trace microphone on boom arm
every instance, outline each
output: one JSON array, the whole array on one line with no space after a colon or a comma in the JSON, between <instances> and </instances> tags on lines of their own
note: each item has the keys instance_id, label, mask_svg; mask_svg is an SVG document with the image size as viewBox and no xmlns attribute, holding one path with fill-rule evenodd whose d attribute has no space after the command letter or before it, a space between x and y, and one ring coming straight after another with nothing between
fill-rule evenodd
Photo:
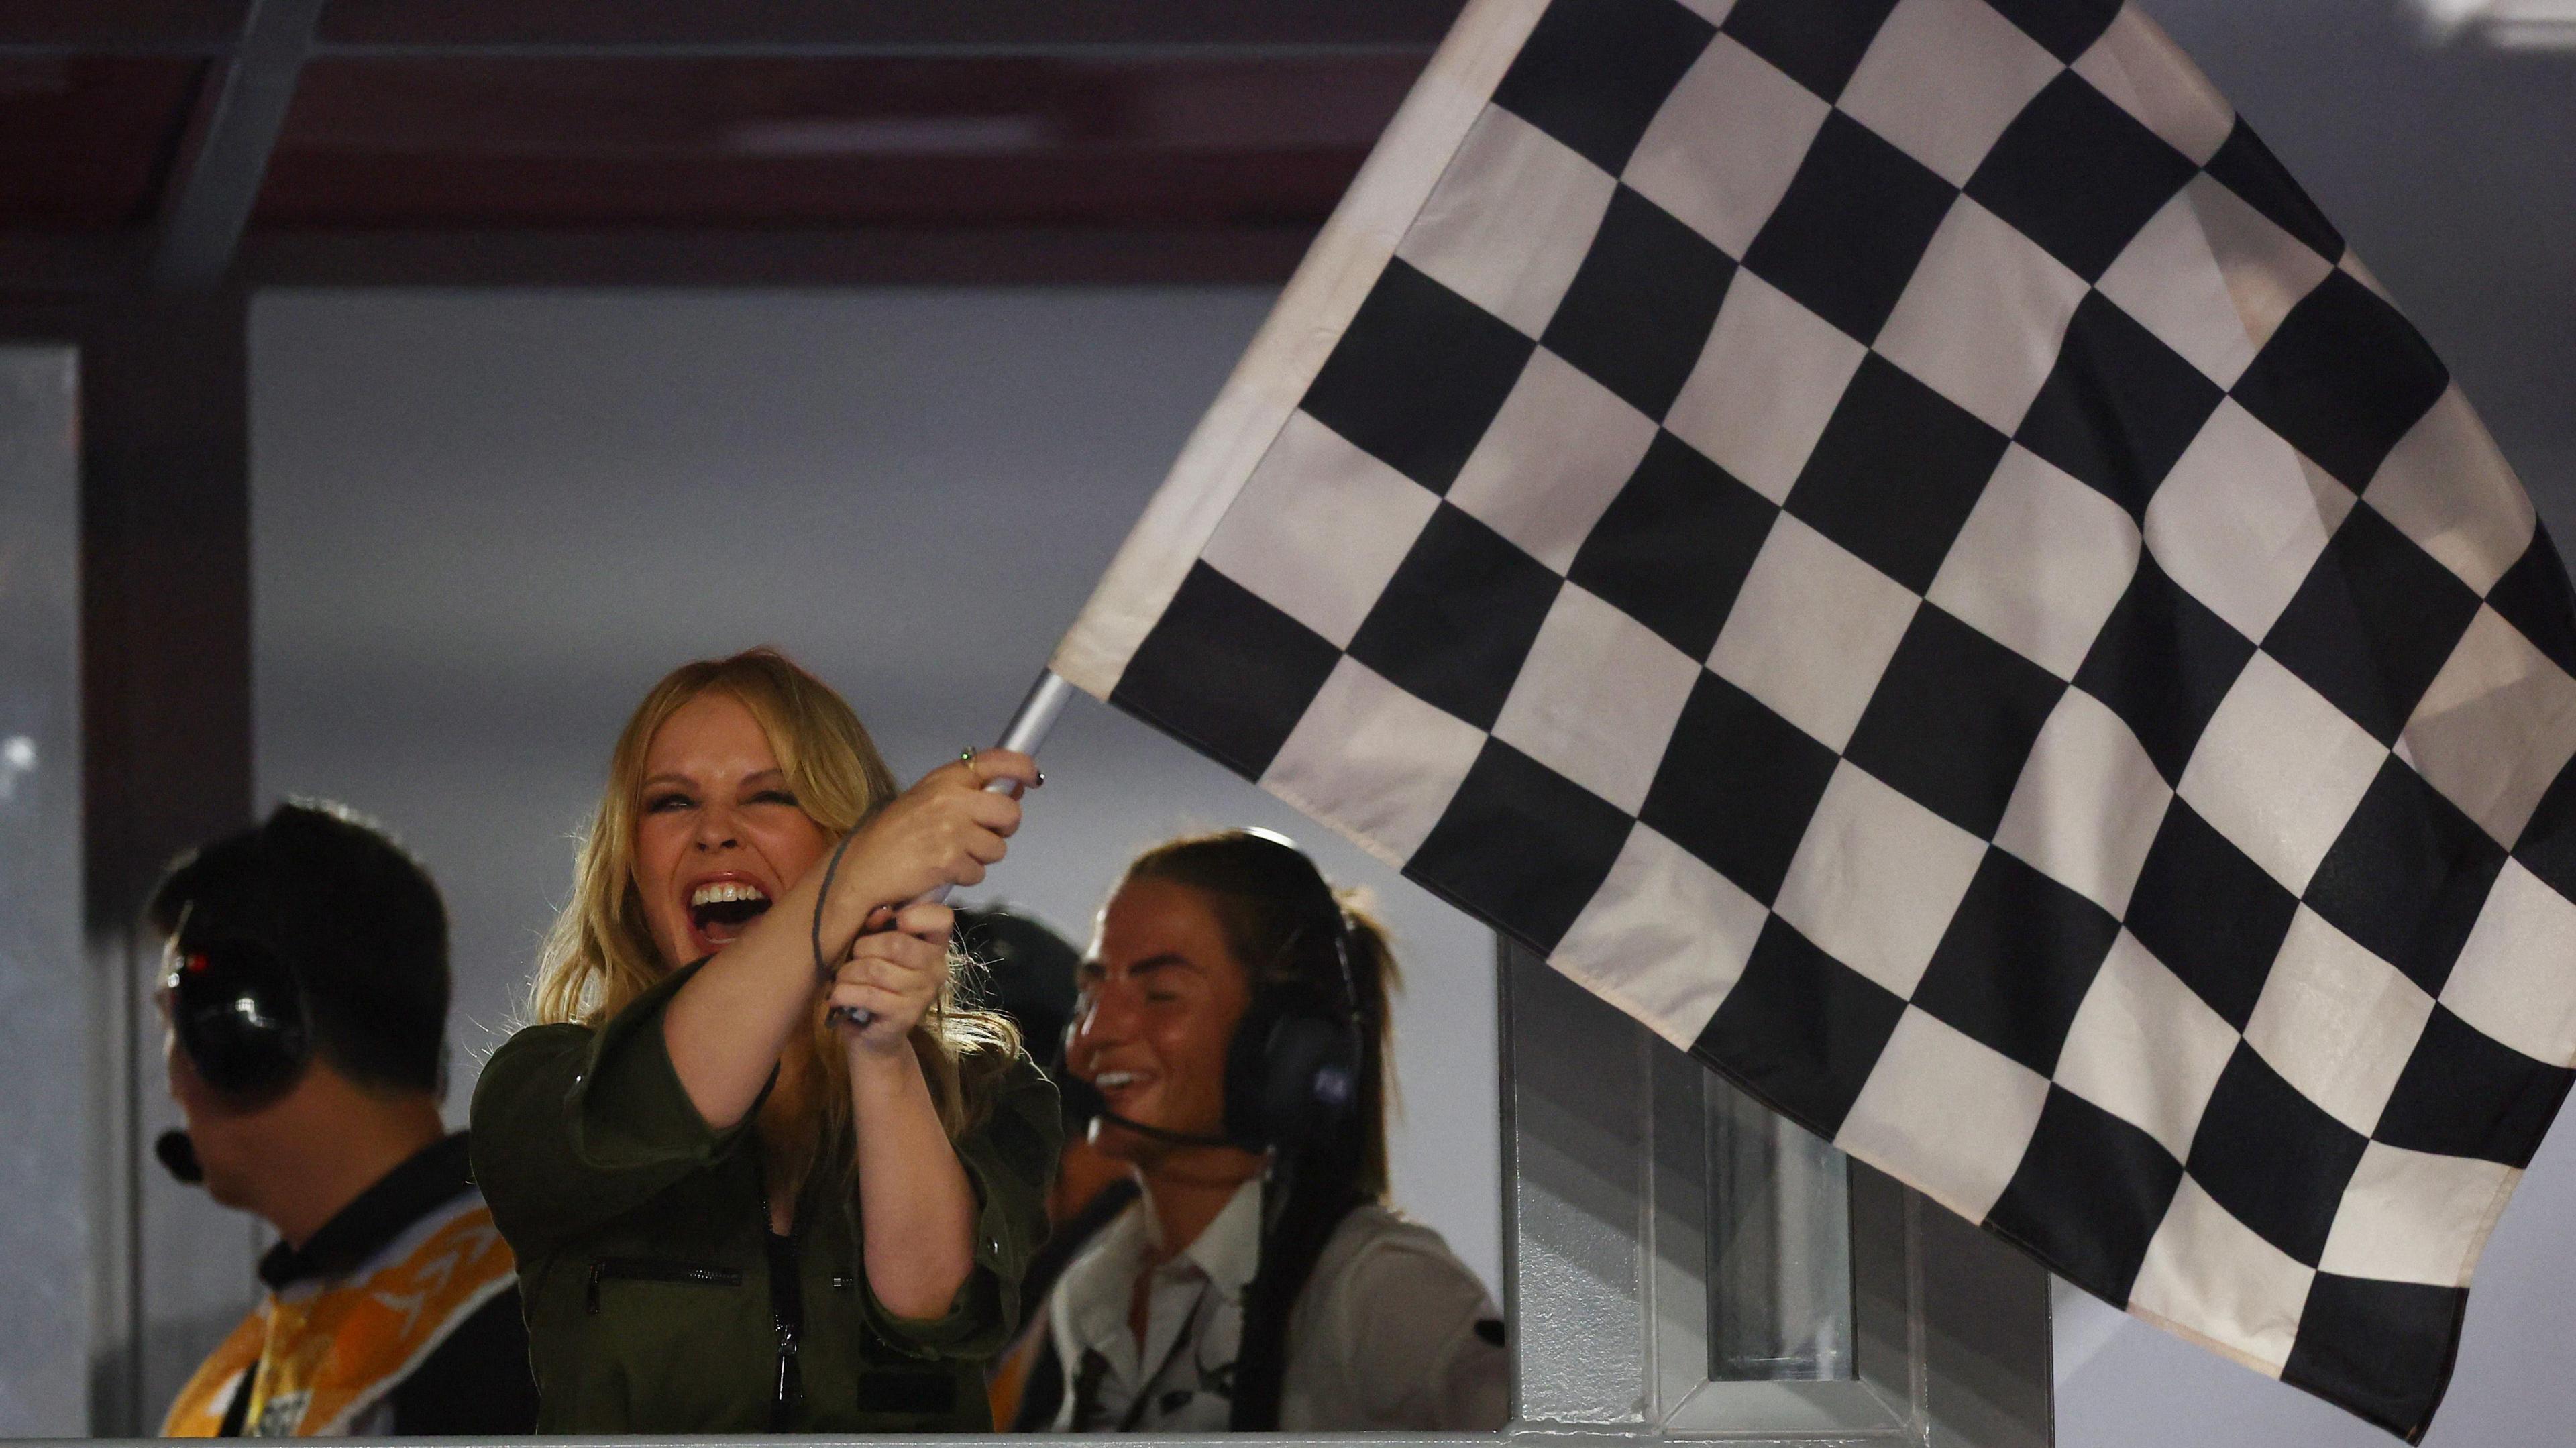
<instances>
[{"instance_id":1,"label":"microphone on boom arm","mask_svg":"<svg viewBox=\"0 0 2576 1448\"><path fill-rule=\"evenodd\" d=\"M153 1148L155 1157L173 1177L183 1184L194 1186L203 1184L205 1178L202 1166L194 1150L192 1141L184 1130L169 1130L156 1137Z\"/></svg>"},{"instance_id":2,"label":"microphone on boom arm","mask_svg":"<svg viewBox=\"0 0 2576 1448\"><path fill-rule=\"evenodd\" d=\"M1198 1147L1230 1147L1243 1145L1230 1138L1219 1135L1201 1135L1177 1132L1140 1122L1103 1109L1095 1113L1096 1119L1160 1142L1174 1145Z\"/></svg>"},{"instance_id":3,"label":"microphone on boom arm","mask_svg":"<svg viewBox=\"0 0 2576 1448\"><path fill-rule=\"evenodd\" d=\"M1067 1069L1060 1073L1059 1088L1067 1109L1075 1120L1090 1119L1108 1123L1153 1140L1179 1146L1210 1147L1238 1146L1243 1144L1226 1136L1183 1133L1137 1121L1109 1110L1101 1093L1089 1081Z\"/></svg>"}]
</instances>

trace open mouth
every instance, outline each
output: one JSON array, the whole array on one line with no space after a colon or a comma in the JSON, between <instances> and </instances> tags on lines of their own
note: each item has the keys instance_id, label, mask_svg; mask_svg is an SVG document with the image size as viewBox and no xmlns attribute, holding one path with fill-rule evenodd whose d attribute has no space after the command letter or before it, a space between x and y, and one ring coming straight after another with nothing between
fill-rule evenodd
<instances>
[{"instance_id":1,"label":"open mouth","mask_svg":"<svg viewBox=\"0 0 2576 1448\"><path fill-rule=\"evenodd\" d=\"M1111 1106L1122 1114L1132 1114L1127 1108L1138 1104L1153 1079L1146 1073L1132 1070L1109 1070L1097 1073L1092 1079L1092 1085Z\"/></svg>"},{"instance_id":2,"label":"open mouth","mask_svg":"<svg viewBox=\"0 0 2576 1448\"><path fill-rule=\"evenodd\" d=\"M768 894L758 886L746 881L718 881L701 885L691 892L688 902L688 914L693 928L710 943L720 945L734 940L749 922L767 911L773 903Z\"/></svg>"}]
</instances>

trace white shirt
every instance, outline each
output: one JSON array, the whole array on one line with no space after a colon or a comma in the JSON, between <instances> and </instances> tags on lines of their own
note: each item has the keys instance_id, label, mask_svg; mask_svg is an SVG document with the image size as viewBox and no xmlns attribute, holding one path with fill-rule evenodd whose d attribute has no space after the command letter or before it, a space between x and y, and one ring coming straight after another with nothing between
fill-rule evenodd
<instances>
[{"instance_id":1,"label":"white shirt","mask_svg":"<svg viewBox=\"0 0 2576 1448\"><path fill-rule=\"evenodd\" d=\"M1356 1209L1334 1231L1290 1314L1280 1427L1283 1431L1410 1430L1490 1431L1503 1427L1508 1413L1508 1365L1499 1313L1480 1282L1432 1231L1371 1202ZM1258 1268L1262 1185L1258 1178L1243 1185L1195 1241L1152 1271L1143 1344L1129 1326L1132 1285L1154 1255L1151 1203L1141 1199L1100 1232L1066 1268L1048 1302L1048 1323L1067 1386L1055 1431L1221 1432L1229 1426L1234 1365L1243 1329L1243 1296ZM1076 1387L1095 1354L1098 1405L1093 1423L1075 1425Z\"/></svg>"}]
</instances>

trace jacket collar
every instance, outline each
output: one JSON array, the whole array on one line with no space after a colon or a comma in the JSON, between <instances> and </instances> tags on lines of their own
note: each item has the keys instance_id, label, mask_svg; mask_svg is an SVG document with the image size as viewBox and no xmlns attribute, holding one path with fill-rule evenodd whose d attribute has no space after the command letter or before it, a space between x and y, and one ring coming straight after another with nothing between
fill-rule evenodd
<instances>
[{"instance_id":1,"label":"jacket collar","mask_svg":"<svg viewBox=\"0 0 2576 1448\"><path fill-rule=\"evenodd\" d=\"M343 1276L363 1264L431 1210L472 1189L468 1168L468 1137L459 1131L415 1153L357 1196L314 1233L301 1250L280 1242L263 1256L257 1270L262 1281L274 1292L304 1279Z\"/></svg>"}]
</instances>

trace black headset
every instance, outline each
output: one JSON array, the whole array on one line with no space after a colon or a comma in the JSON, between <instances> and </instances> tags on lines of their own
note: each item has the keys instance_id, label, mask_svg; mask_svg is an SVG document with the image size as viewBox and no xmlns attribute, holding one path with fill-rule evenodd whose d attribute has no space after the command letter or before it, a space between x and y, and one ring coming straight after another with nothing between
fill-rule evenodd
<instances>
[{"instance_id":1,"label":"black headset","mask_svg":"<svg viewBox=\"0 0 2576 1448\"><path fill-rule=\"evenodd\" d=\"M285 1094L301 1077L313 1053L309 1006L300 980L271 948L251 936L225 936L189 941L190 902L174 928L162 985L173 1036L192 1069L229 1107L253 1111ZM155 1156L174 1178L187 1185L202 1185L205 1173L187 1133L170 1129L154 1140Z\"/></svg>"},{"instance_id":2,"label":"black headset","mask_svg":"<svg viewBox=\"0 0 2576 1448\"><path fill-rule=\"evenodd\" d=\"M1255 976L1253 994L1228 1049L1224 1097L1225 1131L1233 1139L1293 1150L1333 1139L1357 1109L1366 1047L1347 916L1314 862L1288 838L1265 830L1246 829L1240 837L1263 843L1287 895L1298 900L1302 918L1283 953L1295 953L1313 940L1329 940L1335 967L1320 984L1307 972L1282 981Z\"/></svg>"},{"instance_id":3,"label":"black headset","mask_svg":"<svg viewBox=\"0 0 2576 1448\"><path fill-rule=\"evenodd\" d=\"M1094 1115L1151 1138L1183 1145L1225 1145L1294 1153L1336 1141L1357 1110L1366 1056L1365 1024L1352 956L1349 921L1317 866L1290 839L1267 830L1243 829L1234 837L1260 843L1270 876L1263 891L1293 903L1299 919L1286 948L1292 954L1316 940L1328 941L1336 967L1321 984L1308 973L1284 980L1270 978L1253 962L1252 996L1229 1044L1225 1066L1222 1136L1204 1136L1175 1132L1118 1116L1091 1099Z\"/></svg>"},{"instance_id":4,"label":"black headset","mask_svg":"<svg viewBox=\"0 0 2576 1448\"><path fill-rule=\"evenodd\" d=\"M254 937L240 934L189 936L186 909L173 933L163 985L174 1037L197 1075L231 1107L254 1110L282 1096L301 1078L314 1053L310 1006L300 979L272 947Z\"/></svg>"}]
</instances>

